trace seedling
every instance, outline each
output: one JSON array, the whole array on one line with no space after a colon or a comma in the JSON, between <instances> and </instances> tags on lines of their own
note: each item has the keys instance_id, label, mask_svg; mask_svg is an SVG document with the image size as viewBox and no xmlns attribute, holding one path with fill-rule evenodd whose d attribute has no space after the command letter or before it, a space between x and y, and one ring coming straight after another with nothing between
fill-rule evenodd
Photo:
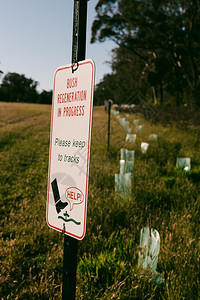
<instances>
[{"instance_id":1,"label":"seedling","mask_svg":"<svg viewBox=\"0 0 200 300\"><path fill-rule=\"evenodd\" d=\"M136 134L134 134L128 133L126 137L126 141L128 142L135 143L136 139L137 135L136 137Z\"/></svg>"},{"instance_id":2,"label":"seedling","mask_svg":"<svg viewBox=\"0 0 200 300\"><path fill-rule=\"evenodd\" d=\"M141 150L144 155L147 151L149 144L144 142L142 142L141 145Z\"/></svg>"},{"instance_id":3,"label":"seedling","mask_svg":"<svg viewBox=\"0 0 200 300\"><path fill-rule=\"evenodd\" d=\"M185 171L186 172L190 172L191 170L191 159L189 158L177 158L176 162L176 166L177 168Z\"/></svg>"}]
</instances>

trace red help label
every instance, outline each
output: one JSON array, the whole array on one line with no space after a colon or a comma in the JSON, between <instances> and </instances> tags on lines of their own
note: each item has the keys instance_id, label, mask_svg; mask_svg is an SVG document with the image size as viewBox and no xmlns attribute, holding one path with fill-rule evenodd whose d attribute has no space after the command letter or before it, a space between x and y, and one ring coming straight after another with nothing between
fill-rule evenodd
<instances>
[{"instance_id":1,"label":"red help label","mask_svg":"<svg viewBox=\"0 0 200 300\"><path fill-rule=\"evenodd\" d=\"M70 187L66 190L65 195L65 196L70 205L70 212L73 209L74 205L78 205L82 203L84 201L84 197L83 192L79 189L75 187Z\"/></svg>"}]
</instances>

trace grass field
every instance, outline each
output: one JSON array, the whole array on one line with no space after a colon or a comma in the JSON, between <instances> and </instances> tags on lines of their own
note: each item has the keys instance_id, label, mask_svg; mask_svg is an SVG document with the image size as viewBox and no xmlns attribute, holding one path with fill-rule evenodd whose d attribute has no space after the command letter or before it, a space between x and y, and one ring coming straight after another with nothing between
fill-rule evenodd
<instances>
[{"instance_id":1,"label":"grass field","mask_svg":"<svg viewBox=\"0 0 200 300\"><path fill-rule=\"evenodd\" d=\"M146 125L138 137L134 146L125 141L126 133L114 116L111 117L111 130L110 153L107 152L107 114L102 107L94 107L93 120L87 221L86 236L78 245L77 289L76 299L131 299L200 299L199 272L200 260L199 226L200 206L200 126L185 114L183 129L177 119L177 115L164 124L153 118L144 119L142 113L132 114L128 117L134 133L133 118L139 118L140 123ZM62 284L63 235L49 228L46 223L46 204L51 106L42 105L11 103L0 103L0 176L1 180L0 197L1 234L0 243L0 299L61 299ZM138 257L141 228L147 225L149 217L153 228L157 229L160 235L161 244L157 269L165 282L158 287L148 272L138 270ZM122 147L135 150L135 161L131 196L122 198L115 193L114 173L119 173L120 150ZM176 157L191 157L192 168L189 174L175 168ZM140 149L141 141L149 142L149 149L145 156ZM149 140L149 133L158 134L158 140L154 142Z\"/></svg>"}]
</instances>

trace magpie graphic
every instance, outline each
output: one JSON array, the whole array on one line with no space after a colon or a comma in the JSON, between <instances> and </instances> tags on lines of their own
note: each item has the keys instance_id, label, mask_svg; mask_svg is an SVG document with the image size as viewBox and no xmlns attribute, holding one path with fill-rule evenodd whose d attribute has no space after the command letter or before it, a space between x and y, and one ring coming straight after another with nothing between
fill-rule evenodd
<instances>
[{"instance_id":1,"label":"magpie graphic","mask_svg":"<svg viewBox=\"0 0 200 300\"><path fill-rule=\"evenodd\" d=\"M57 179L55 178L51 183L52 188L53 192L54 199L55 201L56 209L57 213L60 213L61 210L65 208L68 204L69 203L65 202L64 203L61 201L59 192L58 188Z\"/></svg>"}]
</instances>

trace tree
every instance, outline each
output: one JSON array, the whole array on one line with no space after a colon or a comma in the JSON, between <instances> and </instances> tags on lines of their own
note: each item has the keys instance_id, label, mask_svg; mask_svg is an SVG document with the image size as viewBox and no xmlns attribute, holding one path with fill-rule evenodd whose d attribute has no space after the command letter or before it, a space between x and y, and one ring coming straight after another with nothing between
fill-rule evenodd
<instances>
[{"instance_id":1,"label":"tree","mask_svg":"<svg viewBox=\"0 0 200 300\"><path fill-rule=\"evenodd\" d=\"M48 91L44 90L38 95L38 103L45 104L51 104L52 102L52 91Z\"/></svg>"},{"instance_id":2,"label":"tree","mask_svg":"<svg viewBox=\"0 0 200 300\"><path fill-rule=\"evenodd\" d=\"M114 98L116 103L115 95L115 91L116 89L115 82L116 84L115 75L113 74L106 74L108 75L104 75L103 80L98 83L95 88L94 99L94 104L97 105L104 105L104 101L109 99L114 100Z\"/></svg>"},{"instance_id":3,"label":"tree","mask_svg":"<svg viewBox=\"0 0 200 300\"><path fill-rule=\"evenodd\" d=\"M153 89L155 98L159 96L162 102L165 95L176 97L178 103L183 97L197 100L200 83L200 38L199 34L200 28L200 0L151 0L147 1L139 0L99 0L96 6L97 15L92 26L92 35L91 42L99 41L102 42L107 38L115 41L117 46L113 62L113 66L116 70L119 65L123 63L122 60L126 55L132 57L127 66L138 61L137 67L132 75L136 77L139 85L145 87L147 91L149 88Z\"/></svg>"},{"instance_id":4,"label":"tree","mask_svg":"<svg viewBox=\"0 0 200 300\"><path fill-rule=\"evenodd\" d=\"M37 100L38 94L36 89L38 84L37 82L30 78L26 78L22 73L22 75L15 73L7 73L3 78L1 86L1 100L3 101L18 102L37 102Z\"/></svg>"}]
</instances>

